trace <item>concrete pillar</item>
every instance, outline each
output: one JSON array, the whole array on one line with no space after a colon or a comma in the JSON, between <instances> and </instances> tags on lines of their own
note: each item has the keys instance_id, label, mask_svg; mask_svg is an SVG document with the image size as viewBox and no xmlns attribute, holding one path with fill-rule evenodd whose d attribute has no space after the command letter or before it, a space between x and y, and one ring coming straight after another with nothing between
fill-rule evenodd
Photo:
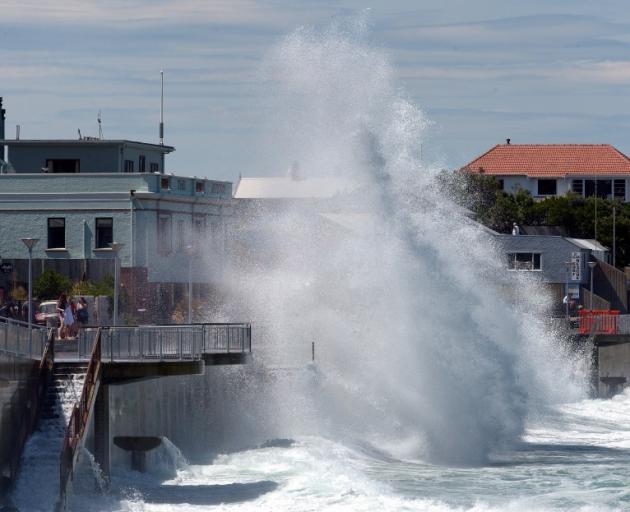
<instances>
[{"instance_id":1,"label":"concrete pillar","mask_svg":"<svg viewBox=\"0 0 630 512\"><path fill-rule=\"evenodd\" d=\"M109 399L109 385L101 385L97 395L94 407L94 456L97 463L98 463L105 478L109 480L110 472L110 461L111 457L110 436Z\"/></svg>"}]
</instances>

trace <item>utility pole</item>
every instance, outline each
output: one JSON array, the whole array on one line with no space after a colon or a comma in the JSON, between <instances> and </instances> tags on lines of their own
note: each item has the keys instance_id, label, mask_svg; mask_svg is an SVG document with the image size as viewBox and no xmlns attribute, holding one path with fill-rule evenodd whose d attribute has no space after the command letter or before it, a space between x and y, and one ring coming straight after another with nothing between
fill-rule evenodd
<instances>
[{"instance_id":1,"label":"utility pole","mask_svg":"<svg viewBox=\"0 0 630 512\"><path fill-rule=\"evenodd\" d=\"M597 180L595 180L595 199L594 220L594 239L597 240L597 204L598 200L597 187Z\"/></svg>"},{"instance_id":2,"label":"utility pole","mask_svg":"<svg viewBox=\"0 0 630 512\"><path fill-rule=\"evenodd\" d=\"M617 220L617 208L613 206L613 267L617 268L617 224L616 226Z\"/></svg>"}]
</instances>

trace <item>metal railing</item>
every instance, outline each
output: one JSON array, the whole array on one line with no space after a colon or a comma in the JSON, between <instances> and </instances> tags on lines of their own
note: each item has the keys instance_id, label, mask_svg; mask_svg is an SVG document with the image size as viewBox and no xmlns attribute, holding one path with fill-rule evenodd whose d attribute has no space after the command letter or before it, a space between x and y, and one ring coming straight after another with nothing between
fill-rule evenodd
<instances>
[{"instance_id":1,"label":"metal railing","mask_svg":"<svg viewBox=\"0 0 630 512\"><path fill-rule=\"evenodd\" d=\"M86 433L91 411L92 411L100 383L102 350L101 329L96 329L95 336L93 340L89 364L87 369L80 399L74 406L70 418L66 431L60 456L60 509L65 511L68 482L72 479L74 468L78 454L78 449L83 441Z\"/></svg>"},{"instance_id":2,"label":"metal railing","mask_svg":"<svg viewBox=\"0 0 630 512\"><path fill-rule=\"evenodd\" d=\"M102 347L101 352L102 361L110 362L119 361L150 360L164 361L169 360L200 360L204 354L231 353L251 353L251 324L241 324L208 324L108 327L101 328ZM96 328L87 328L79 330L78 343L78 355L80 359L87 359L91 357Z\"/></svg>"},{"instance_id":3,"label":"metal railing","mask_svg":"<svg viewBox=\"0 0 630 512\"><path fill-rule=\"evenodd\" d=\"M246 323L218 324L201 324L203 327L203 353L209 354L218 353L247 353L251 352L251 324Z\"/></svg>"},{"instance_id":4,"label":"metal railing","mask_svg":"<svg viewBox=\"0 0 630 512\"><path fill-rule=\"evenodd\" d=\"M47 344L49 334L47 327L31 324L30 330L33 334L29 337L29 323L9 318L0 317L0 351L14 355L39 360L41 360Z\"/></svg>"},{"instance_id":5,"label":"metal railing","mask_svg":"<svg viewBox=\"0 0 630 512\"><path fill-rule=\"evenodd\" d=\"M605 310L595 310L593 311L587 311L580 313L579 322L579 332L582 334L588 334L592 332L596 334L630 334L630 315L623 315Z\"/></svg>"}]
</instances>

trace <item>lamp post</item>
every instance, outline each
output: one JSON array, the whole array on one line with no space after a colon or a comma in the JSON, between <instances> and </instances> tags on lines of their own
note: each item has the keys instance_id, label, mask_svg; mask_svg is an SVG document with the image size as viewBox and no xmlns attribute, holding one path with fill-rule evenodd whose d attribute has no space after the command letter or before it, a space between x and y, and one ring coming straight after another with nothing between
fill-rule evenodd
<instances>
[{"instance_id":1,"label":"lamp post","mask_svg":"<svg viewBox=\"0 0 630 512\"><path fill-rule=\"evenodd\" d=\"M569 321L569 304L570 300L569 291L569 283L570 273L571 261L565 261L566 279L566 304L565 311L567 322Z\"/></svg>"},{"instance_id":2,"label":"lamp post","mask_svg":"<svg viewBox=\"0 0 630 512\"><path fill-rule=\"evenodd\" d=\"M113 326L117 326L118 322L119 282L120 280L119 273L119 253L124 245L123 243L112 242L108 244L114 253L114 295L113 318Z\"/></svg>"},{"instance_id":3,"label":"lamp post","mask_svg":"<svg viewBox=\"0 0 630 512\"><path fill-rule=\"evenodd\" d=\"M193 257L196 251L194 245L188 245L186 248L186 252L188 256L188 324L192 324L192 269L192 265Z\"/></svg>"},{"instance_id":4,"label":"lamp post","mask_svg":"<svg viewBox=\"0 0 630 512\"><path fill-rule=\"evenodd\" d=\"M590 269L590 309L593 310L593 274L594 269L597 264L598 263L594 261L590 261L589 260L588 265Z\"/></svg>"},{"instance_id":5,"label":"lamp post","mask_svg":"<svg viewBox=\"0 0 630 512\"><path fill-rule=\"evenodd\" d=\"M32 345L32 320L33 316L32 301L32 251L35 245L38 243L39 239L33 238L21 238L22 241L28 249L29 255L28 278L28 317L29 339L29 347L33 346Z\"/></svg>"}]
</instances>

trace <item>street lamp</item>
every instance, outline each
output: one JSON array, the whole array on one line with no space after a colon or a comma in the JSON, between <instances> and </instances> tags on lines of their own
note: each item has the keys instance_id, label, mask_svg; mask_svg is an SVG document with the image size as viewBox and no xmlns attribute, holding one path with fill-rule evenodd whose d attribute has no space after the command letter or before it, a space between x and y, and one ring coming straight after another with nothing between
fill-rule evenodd
<instances>
[{"instance_id":1,"label":"street lamp","mask_svg":"<svg viewBox=\"0 0 630 512\"><path fill-rule=\"evenodd\" d=\"M35 245L38 243L39 239L33 238L21 238L22 241L28 249L29 255L28 278L28 317L29 339L29 347L33 346L32 345L32 320L33 316L32 299L32 251Z\"/></svg>"},{"instance_id":2,"label":"street lamp","mask_svg":"<svg viewBox=\"0 0 630 512\"><path fill-rule=\"evenodd\" d=\"M565 261L566 279L566 309L565 307L566 313L566 317L568 323L569 320L569 303L570 299L569 292L569 287L570 269L572 262L570 261Z\"/></svg>"},{"instance_id":3,"label":"street lamp","mask_svg":"<svg viewBox=\"0 0 630 512\"><path fill-rule=\"evenodd\" d=\"M186 248L186 252L188 256L188 324L192 324L192 265L193 257L196 252L196 247L193 245L187 245Z\"/></svg>"},{"instance_id":4,"label":"street lamp","mask_svg":"<svg viewBox=\"0 0 630 512\"><path fill-rule=\"evenodd\" d=\"M114 253L114 296L113 319L113 325L117 327L118 321L119 283L120 279L119 272L119 253L124 245L123 243L112 242L108 244Z\"/></svg>"},{"instance_id":5,"label":"street lamp","mask_svg":"<svg viewBox=\"0 0 630 512\"><path fill-rule=\"evenodd\" d=\"M598 263L594 261L590 261L589 260L588 265L590 269L590 309L593 310L593 271L597 264Z\"/></svg>"}]
</instances>

